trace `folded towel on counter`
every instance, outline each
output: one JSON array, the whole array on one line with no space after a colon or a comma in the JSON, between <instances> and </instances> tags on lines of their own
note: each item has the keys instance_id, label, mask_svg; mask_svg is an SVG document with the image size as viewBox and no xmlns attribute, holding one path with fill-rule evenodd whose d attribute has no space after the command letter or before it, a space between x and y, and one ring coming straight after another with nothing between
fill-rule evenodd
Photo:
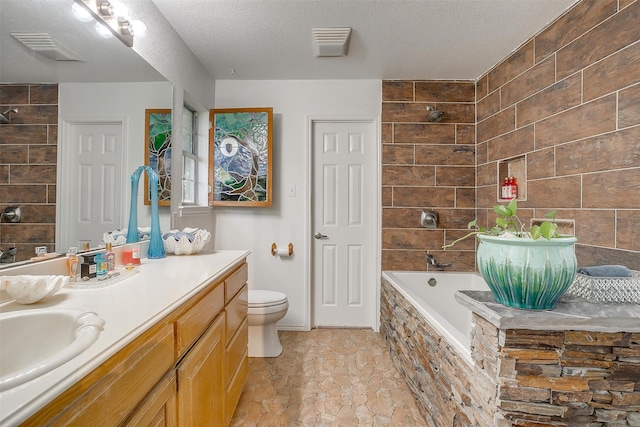
<instances>
[{"instance_id":1,"label":"folded towel on counter","mask_svg":"<svg viewBox=\"0 0 640 427\"><path fill-rule=\"evenodd\" d=\"M620 265L602 265L600 266L594 266L584 267L578 268L577 273L590 276L597 277L632 277L631 271L627 267Z\"/></svg>"}]
</instances>

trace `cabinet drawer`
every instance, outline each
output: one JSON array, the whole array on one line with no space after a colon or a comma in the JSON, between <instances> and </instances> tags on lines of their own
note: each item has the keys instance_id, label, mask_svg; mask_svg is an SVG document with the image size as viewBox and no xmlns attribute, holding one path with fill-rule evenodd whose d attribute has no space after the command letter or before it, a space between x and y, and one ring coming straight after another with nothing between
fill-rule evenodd
<instances>
[{"instance_id":1,"label":"cabinet drawer","mask_svg":"<svg viewBox=\"0 0 640 427\"><path fill-rule=\"evenodd\" d=\"M248 343L248 320L245 318L239 329L226 349L225 365L226 375L226 384L228 384L242 359L243 354L247 351Z\"/></svg>"},{"instance_id":2,"label":"cabinet drawer","mask_svg":"<svg viewBox=\"0 0 640 427\"><path fill-rule=\"evenodd\" d=\"M224 287L221 282L203 298L185 313L177 319L175 323L176 335L176 360L183 356L191 346L202 334L215 317L224 307Z\"/></svg>"},{"instance_id":3,"label":"cabinet drawer","mask_svg":"<svg viewBox=\"0 0 640 427\"><path fill-rule=\"evenodd\" d=\"M225 303L227 303L231 300L247 281L248 277L248 270L247 263L244 263L241 267L225 280Z\"/></svg>"},{"instance_id":4,"label":"cabinet drawer","mask_svg":"<svg viewBox=\"0 0 640 427\"><path fill-rule=\"evenodd\" d=\"M238 328L247 315L248 305L248 293L247 286L244 286L243 290L240 291L228 305L225 310L226 320L226 344L228 345L235 334Z\"/></svg>"},{"instance_id":5,"label":"cabinet drawer","mask_svg":"<svg viewBox=\"0 0 640 427\"><path fill-rule=\"evenodd\" d=\"M243 356L240 364L227 388L226 411L226 422L228 424L232 417L241 395L248 373L248 351L246 351Z\"/></svg>"}]
</instances>

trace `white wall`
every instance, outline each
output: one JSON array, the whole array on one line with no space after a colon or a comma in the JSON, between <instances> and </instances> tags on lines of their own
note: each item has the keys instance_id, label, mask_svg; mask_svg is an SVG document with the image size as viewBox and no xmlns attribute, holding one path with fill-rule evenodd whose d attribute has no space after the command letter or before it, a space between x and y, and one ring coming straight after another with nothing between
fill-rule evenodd
<instances>
[{"instance_id":1,"label":"white wall","mask_svg":"<svg viewBox=\"0 0 640 427\"><path fill-rule=\"evenodd\" d=\"M123 120L125 124L124 146L125 150L125 162L122 169L125 176L125 191L122 197L123 210L121 217L123 221L122 228L128 226L131 188L129 178L138 166L144 165L145 145L145 109L172 108L173 96L173 88L169 82L138 83L60 83L59 88L59 122L70 121L107 120ZM150 227L150 206L144 206L144 180L141 176L138 192L138 227ZM170 218L169 207L159 207L161 231L165 232L170 229ZM58 142L62 144L65 136L61 134Z\"/></svg>"},{"instance_id":2,"label":"white wall","mask_svg":"<svg viewBox=\"0 0 640 427\"><path fill-rule=\"evenodd\" d=\"M135 37L133 49L176 87L179 104L181 113L183 90L208 109L213 105L214 91L214 80L191 51L151 0L125 0L124 2L129 8L132 18L143 20L147 27L147 34L143 37ZM185 8L189 6L185 2Z\"/></svg>"},{"instance_id":3,"label":"white wall","mask_svg":"<svg viewBox=\"0 0 640 427\"><path fill-rule=\"evenodd\" d=\"M381 80L267 81L251 81L217 80L215 90L215 108L273 107L274 117L273 148L273 206L268 208L214 207L216 217L215 244L216 249L247 249L251 251L249 258L249 289L270 289L286 293L289 300L289 310L287 315L278 325L283 329L306 329L309 325L308 289L309 245L311 236L307 235L309 212L309 173L308 169L309 151L308 118L375 118L379 121L381 105ZM273 241L279 246L292 242L294 246L294 257L282 259L271 255L270 250ZM290 197L286 194L291 186L295 186L296 197Z\"/></svg>"}]
</instances>

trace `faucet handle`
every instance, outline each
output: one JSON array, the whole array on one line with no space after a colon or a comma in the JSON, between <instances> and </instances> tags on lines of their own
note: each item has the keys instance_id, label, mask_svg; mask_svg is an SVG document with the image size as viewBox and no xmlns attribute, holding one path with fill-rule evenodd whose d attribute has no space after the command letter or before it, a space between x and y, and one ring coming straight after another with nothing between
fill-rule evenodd
<instances>
[{"instance_id":1,"label":"faucet handle","mask_svg":"<svg viewBox=\"0 0 640 427\"><path fill-rule=\"evenodd\" d=\"M421 216L421 223L422 227L430 229L434 229L437 228L438 219L438 215L435 211L429 210L427 211L422 211Z\"/></svg>"}]
</instances>

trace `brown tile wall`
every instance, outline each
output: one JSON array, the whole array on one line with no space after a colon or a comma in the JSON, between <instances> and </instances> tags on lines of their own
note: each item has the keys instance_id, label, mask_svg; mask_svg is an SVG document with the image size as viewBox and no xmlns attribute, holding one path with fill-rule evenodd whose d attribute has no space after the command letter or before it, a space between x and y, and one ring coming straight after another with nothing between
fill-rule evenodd
<instances>
[{"instance_id":1,"label":"brown tile wall","mask_svg":"<svg viewBox=\"0 0 640 427\"><path fill-rule=\"evenodd\" d=\"M433 254L439 263L451 263L463 270L474 269L473 241L460 246L471 251L442 251L441 247L446 240L463 234L460 230L475 217L475 90L473 82L445 81L383 81L382 89L382 270L426 270L424 256L427 252ZM439 215L439 228L431 231L420 226L421 210L434 209ZM426 122L428 115L427 106L444 111L443 121L435 123Z\"/></svg>"},{"instance_id":2,"label":"brown tile wall","mask_svg":"<svg viewBox=\"0 0 640 427\"><path fill-rule=\"evenodd\" d=\"M56 184L58 104L58 84L0 84L0 109L4 111L10 108L17 108L19 113L11 113L9 124L0 124L0 209L4 210L6 206L20 206L22 210L22 219L20 223L8 223L4 221L0 225L0 251L16 246L18 250L16 260L23 260L35 256L35 246L47 246L49 252L53 251L55 246Z\"/></svg>"},{"instance_id":3,"label":"brown tile wall","mask_svg":"<svg viewBox=\"0 0 640 427\"><path fill-rule=\"evenodd\" d=\"M640 87L640 1L582 0L474 83L455 81L382 81L382 269L426 270L423 255L431 252L439 263L453 263L447 270L474 271L475 246L471 239L443 252L440 246L465 234L467 223L477 216L482 225L493 224L493 206L498 203L499 163L514 157L525 156L526 176L517 177L526 199L519 202L520 213L527 220L559 208L558 218L574 220L578 242L576 249L579 265L622 264L640 271ZM424 230L419 223L422 209L435 209L441 216L438 230ZM447 112L442 123L426 123L427 104ZM469 92L475 84L475 95Z\"/></svg>"},{"instance_id":4,"label":"brown tile wall","mask_svg":"<svg viewBox=\"0 0 640 427\"><path fill-rule=\"evenodd\" d=\"M619 2L615 0L583 0L481 78L476 85L477 103L477 154L478 176L477 199L478 215L487 225L493 222L492 206L497 202L499 180L497 163L514 156L526 156L527 178L520 177L520 185L526 185L527 199L518 203L529 216L540 217L554 208L559 208L558 218L575 220L578 243L576 249L580 265L616 263L640 270L640 140L640 2Z\"/></svg>"}]
</instances>

